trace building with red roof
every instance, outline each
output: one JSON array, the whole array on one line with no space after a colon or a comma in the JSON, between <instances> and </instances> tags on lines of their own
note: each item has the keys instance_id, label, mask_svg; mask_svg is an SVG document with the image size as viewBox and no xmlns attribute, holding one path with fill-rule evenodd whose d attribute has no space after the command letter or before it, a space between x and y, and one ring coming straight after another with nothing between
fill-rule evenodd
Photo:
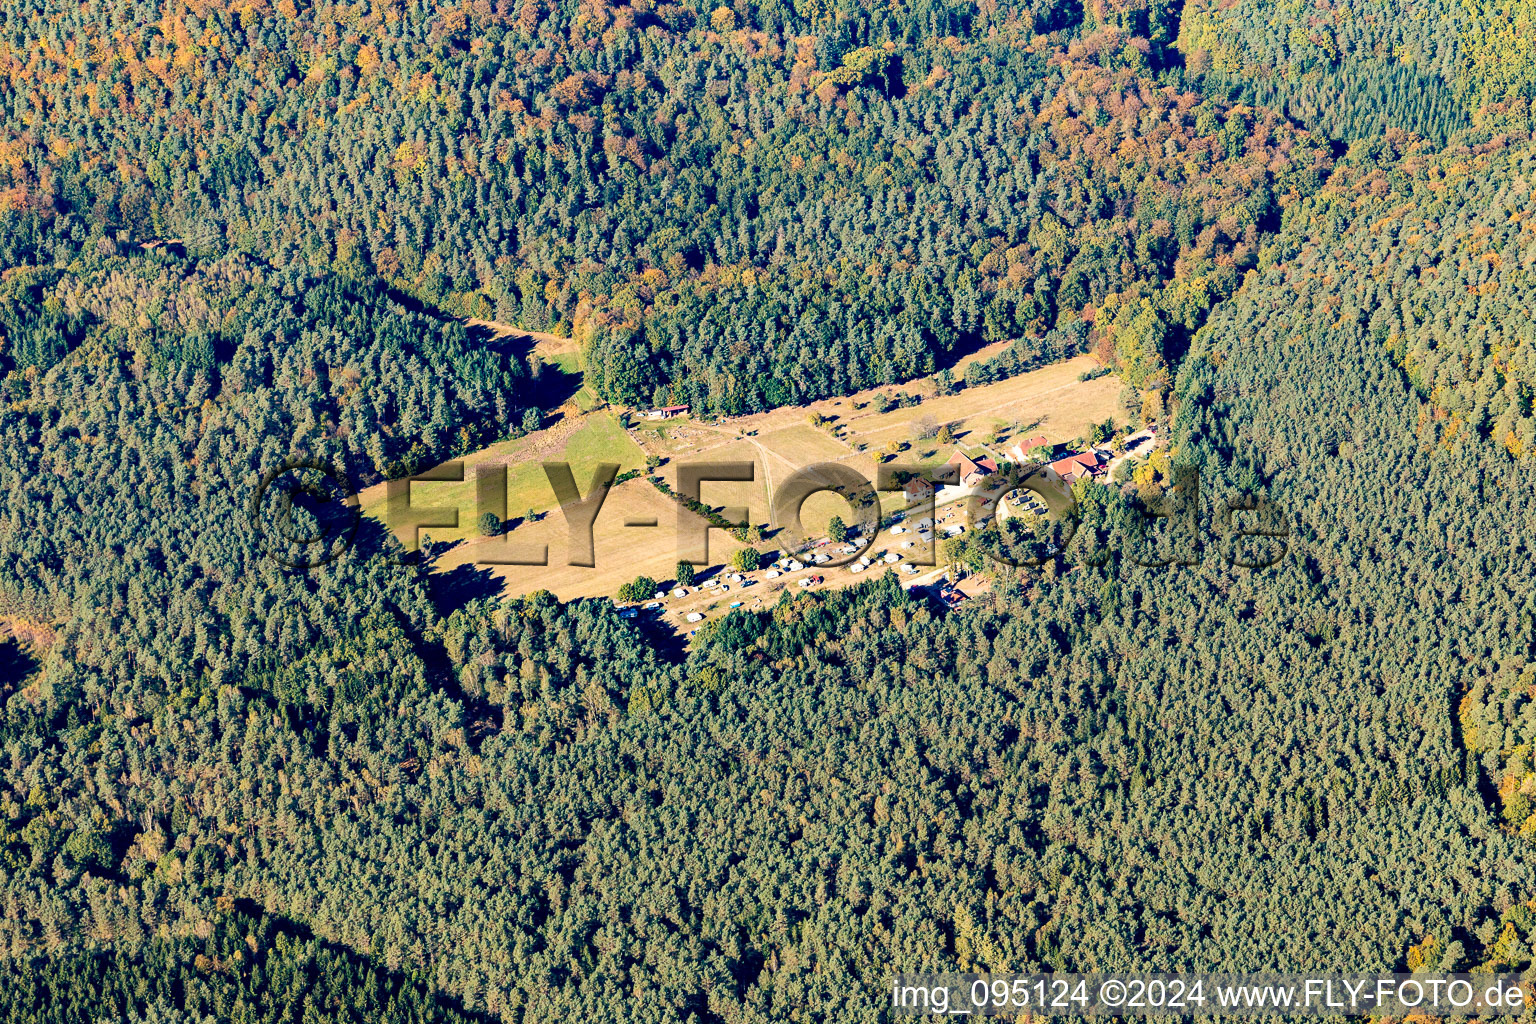
<instances>
[{"instance_id":1,"label":"building with red roof","mask_svg":"<svg viewBox=\"0 0 1536 1024\"><path fill-rule=\"evenodd\" d=\"M1007 454L1016 464L1023 464L1031 460L1032 453L1043 455L1048 454L1052 444L1043 436L1035 436L1021 441L1014 445Z\"/></svg>"},{"instance_id":2,"label":"building with red roof","mask_svg":"<svg viewBox=\"0 0 1536 1024\"><path fill-rule=\"evenodd\" d=\"M967 487L974 486L998 471L998 466L991 458L985 457L974 460L957 450L944 465L957 467L960 485Z\"/></svg>"},{"instance_id":3,"label":"building with red roof","mask_svg":"<svg viewBox=\"0 0 1536 1024\"><path fill-rule=\"evenodd\" d=\"M1073 483L1086 476L1097 475L1102 469L1097 453L1091 451L1065 457L1050 463L1050 468L1067 483Z\"/></svg>"}]
</instances>

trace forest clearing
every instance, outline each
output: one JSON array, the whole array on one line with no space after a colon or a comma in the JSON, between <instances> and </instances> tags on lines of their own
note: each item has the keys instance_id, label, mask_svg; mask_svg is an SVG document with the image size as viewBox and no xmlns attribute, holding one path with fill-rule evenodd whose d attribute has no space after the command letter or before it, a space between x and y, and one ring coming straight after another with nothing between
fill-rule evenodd
<instances>
[{"instance_id":1,"label":"forest clearing","mask_svg":"<svg viewBox=\"0 0 1536 1024\"><path fill-rule=\"evenodd\" d=\"M1081 356L998 382L941 395L932 377L797 407L712 422L684 418L655 422L630 414L631 429L620 427L621 413L610 410L585 413L567 403L546 428L463 457L464 481L419 481L412 484L411 509L458 509L458 527L422 528L417 538L453 545L433 561L441 571L477 564L499 581L507 597L548 589L562 600L614 595L621 585L643 575L664 583L672 579L679 554L679 516L697 519L645 478L648 455L661 462L654 472L675 491L679 463L751 462L755 473L753 482L705 482L700 499L712 507L746 507L749 523L769 526L769 537L755 547L773 553L784 540L769 505L778 486L803 467L830 462L849 466L873 483L881 461L930 467L940 465L956 450L1000 458L1018 437L1039 435L1065 442L1117 414L1121 382L1112 375L1079 379L1099 365L1091 356ZM579 490L587 494L595 466L606 461L638 475L615 485L594 525L594 567L570 565L567 524L540 463L568 460ZM507 532L502 538L481 535L476 505L476 466L502 464L508 471ZM833 516L853 521L847 502L832 493L811 496L800 511L803 528L812 535L824 535ZM697 565L701 576L722 567L742 544L724 530L709 531L710 566ZM547 547L549 566L483 564L488 559ZM383 483L360 493L364 513L391 522ZM906 498L898 491L880 494L883 514L902 508ZM820 586L857 583L862 576L835 569ZM541 339L538 350L542 359L569 352ZM901 394L919 399L913 404L882 409L881 398L896 402ZM655 520L656 526L626 526L629 520ZM890 537L883 534L871 550L879 554Z\"/></svg>"}]
</instances>

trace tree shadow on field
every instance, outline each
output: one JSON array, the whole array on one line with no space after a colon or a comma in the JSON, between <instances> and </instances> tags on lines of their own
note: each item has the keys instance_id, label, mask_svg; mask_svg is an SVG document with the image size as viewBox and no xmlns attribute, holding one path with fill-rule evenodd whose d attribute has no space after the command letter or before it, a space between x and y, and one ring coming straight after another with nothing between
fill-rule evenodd
<instances>
[{"instance_id":1,"label":"tree shadow on field","mask_svg":"<svg viewBox=\"0 0 1536 1024\"><path fill-rule=\"evenodd\" d=\"M557 408L574 399L584 384L583 374L569 372L557 364L539 361L534 364L534 375L532 389L536 405L542 409Z\"/></svg>"},{"instance_id":2,"label":"tree shadow on field","mask_svg":"<svg viewBox=\"0 0 1536 1024\"><path fill-rule=\"evenodd\" d=\"M468 325L466 329L470 340L476 348L492 348L521 363L530 372L529 404L540 409L555 409L572 400L585 383L580 372L568 372L558 364L537 358L533 338L520 334L500 335L483 325Z\"/></svg>"},{"instance_id":3,"label":"tree shadow on field","mask_svg":"<svg viewBox=\"0 0 1536 1024\"><path fill-rule=\"evenodd\" d=\"M502 592L503 581L486 568L470 563L463 563L450 569L434 571L427 575L430 596L440 615L445 617L477 600L494 597Z\"/></svg>"}]
</instances>

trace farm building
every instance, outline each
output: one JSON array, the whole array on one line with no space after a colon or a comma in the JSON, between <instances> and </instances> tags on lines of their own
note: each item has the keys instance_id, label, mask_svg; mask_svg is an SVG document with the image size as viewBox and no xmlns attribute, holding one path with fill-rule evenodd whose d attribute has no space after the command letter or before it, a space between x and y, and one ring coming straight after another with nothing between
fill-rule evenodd
<instances>
[{"instance_id":1,"label":"farm building","mask_svg":"<svg viewBox=\"0 0 1536 1024\"><path fill-rule=\"evenodd\" d=\"M1050 463L1050 467L1064 480L1070 484L1086 476L1093 476L1101 472L1101 465L1098 454L1092 451L1065 457Z\"/></svg>"},{"instance_id":2,"label":"farm building","mask_svg":"<svg viewBox=\"0 0 1536 1024\"><path fill-rule=\"evenodd\" d=\"M992 474L997 472L998 466L992 459L985 457L974 460L957 450L944 465L957 467L961 486L974 487Z\"/></svg>"},{"instance_id":3,"label":"farm building","mask_svg":"<svg viewBox=\"0 0 1536 1024\"><path fill-rule=\"evenodd\" d=\"M1010 459L1017 464L1024 464L1034 458L1048 455L1052 445L1044 436L1035 436L1021 441L1014 445L1007 453Z\"/></svg>"},{"instance_id":4,"label":"farm building","mask_svg":"<svg viewBox=\"0 0 1536 1024\"><path fill-rule=\"evenodd\" d=\"M933 494L934 490L932 483L920 476L916 476L905 483L904 490L906 500L910 503L924 501Z\"/></svg>"}]
</instances>

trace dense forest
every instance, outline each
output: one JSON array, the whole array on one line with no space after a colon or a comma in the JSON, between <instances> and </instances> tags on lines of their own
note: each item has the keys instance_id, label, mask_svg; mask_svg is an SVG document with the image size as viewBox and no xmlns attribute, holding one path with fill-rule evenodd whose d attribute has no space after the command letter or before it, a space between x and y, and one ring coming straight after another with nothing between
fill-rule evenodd
<instances>
[{"instance_id":1,"label":"dense forest","mask_svg":"<svg viewBox=\"0 0 1536 1024\"><path fill-rule=\"evenodd\" d=\"M1232 87L1329 135L1351 141L1379 136L1390 128L1405 129L1442 145L1453 132L1506 114L1511 103L1522 112L1536 94L1536 61L1529 44L1536 27L1536 6L1525 0L1386 0L1265 3L1260 0L1193 0L1183 6L1177 43L1189 71L1201 77L1214 96Z\"/></svg>"},{"instance_id":2,"label":"dense forest","mask_svg":"<svg viewBox=\"0 0 1536 1024\"><path fill-rule=\"evenodd\" d=\"M1201 98L1164 72L1165 47L1130 33L1136 19L1107 18L1079 39L1035 34L1070 16L1051 4L838 6L770 3L711 11L684 3L324 4L57 3L41 0L6 9L0 55L7 82L0 201L17 224L0 246L9 264L58 263L130 242L175 237L200 259L231 252L384 283L436 308L580 337L592 385L610 401L676 401L727 413L791 403L915 377L980 343L1035 339L1110 302L1137 379L1156 373L1213 301L1229 293L1286 204L1317 186L1330 161L1324 143L1270 112Z\"/></svg>"},{"instance_id":3,"label":"dense forest","mask_svg":"<svg viewBox=\"0 0 1536 1024\"><path fill-rule=\"evenodd\" d=\"M28 0L0 11L0 565L0 1019L20 1021L876 1021L896 970L1530 970L1536 953L1536 607L1535 342L1536 172L1520 14L1479 4L917 3L466 2L461 4ZM1122 375L1135 411L1158 420L1172 464L1200 473L1199 505L1145 528L1149 508L1188 496L1176 473L1083 492L1072 541L1037 567L994 567L992 590L954 610L892 575L724 616L680 649L604 600L503 599L488 573L439 570L364 520L347 555L296 566L260 484L307 459L334 469L344 490L514 436L541 415L526 352L461 322L468 315L577 336L588 382L612 402L685 401L724 414L913 378L988 342L1007 344L965 379L1003 375L1086 349ZM1267 497L1289 530L1284 558L1260 571L1232 565L1244 498Z\"/></svg>"}]
</instances>

